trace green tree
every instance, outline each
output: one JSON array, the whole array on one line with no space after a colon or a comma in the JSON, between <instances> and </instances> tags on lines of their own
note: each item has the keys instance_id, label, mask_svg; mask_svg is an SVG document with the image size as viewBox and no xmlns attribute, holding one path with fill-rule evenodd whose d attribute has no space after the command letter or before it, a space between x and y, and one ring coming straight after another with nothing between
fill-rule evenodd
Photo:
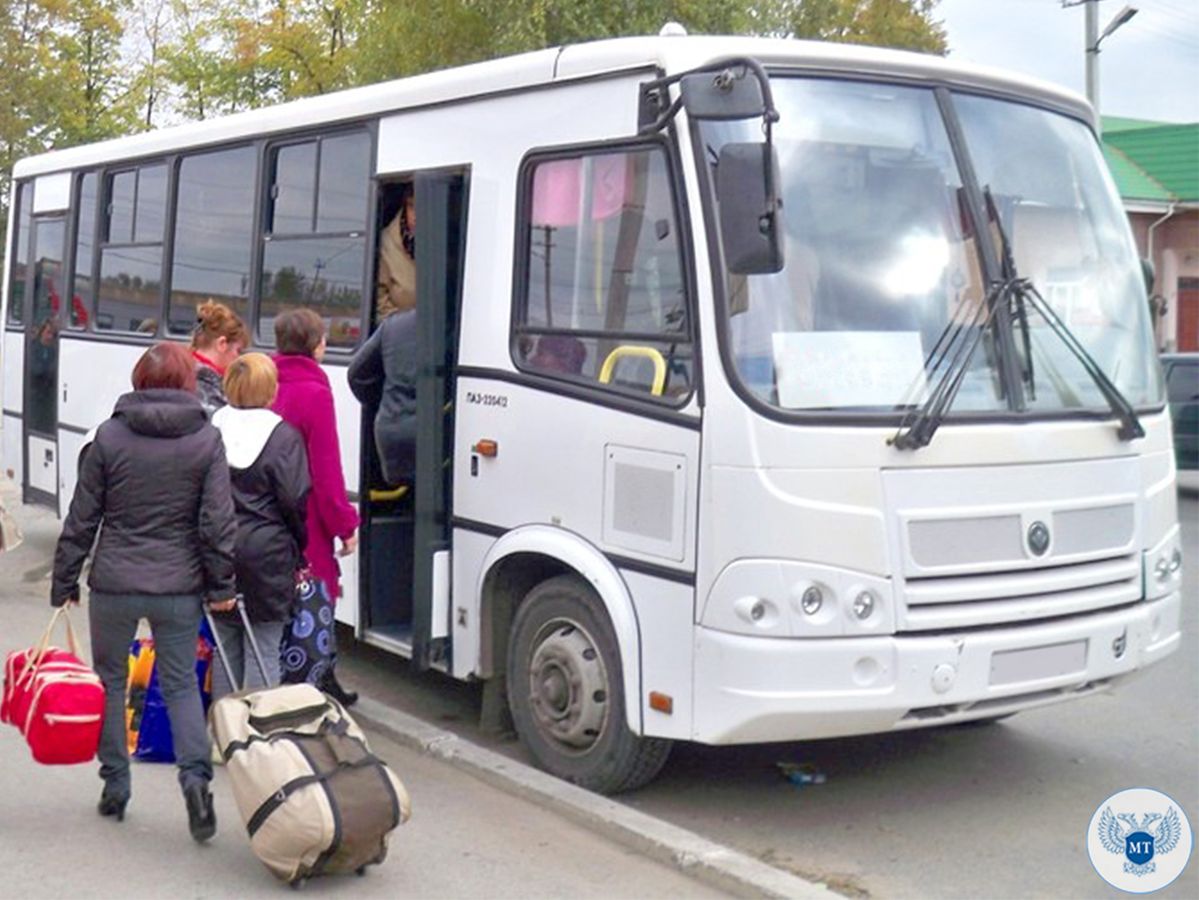
<instances>
[{"instance_id":1,"label":"green tree","mask_svg":"<svg viewBox=\"0 0 1199 900\"><path fill-rule=\"evenodd\" d=\"M120 46L124 31L120 16L127 4L121 0L75 0L63 5L61 15L49 38L50 52L55 62L54 83L58 94L60 115L54 131L54 146L67 146L125 134L136 127L137 109L122 65Z\"/></svg>"},{"instance_id":2,"label":"green tree","mask_svg":"<svg viewBox=\"0 0 1199 900\"><path fill-rule=\"evenodd\" d=\"M367 83L541 48L608 37L656 34L667 21L678 21L694 34L755 34L874 44L943 54L947 50L944 29L933 17L938 0L759 0L740 5L712 0L457 0L428 0L420 5L404 0L364 0L360 36L351 64L356 82Z\"/></svg>"},{"instance_id":3,"label":"green tree","mask_svg":"<svg viewBox=\"0 0 1199 900\"><path fill-rule=\"evenodd\" d=\"M946 35L942 23L933 18L938 0L776 0L765 5L764 16L768 32L798 38L873 45L932 53L944 55L948 49Z\"/></svg>"},{"instance_id":4,"label":"green tree","mask_svg":"<svg viewBox=\"0 0 1199 900\"><path fill-rule=\"evenodd\" d=\"M133 123L127 83L123 73L119 50L122 33L120 16L124 0L5 0L0 6L0 113L0 221L6 221L13 164L21 157L128 132Z\"/></svg>"}]
</instances>

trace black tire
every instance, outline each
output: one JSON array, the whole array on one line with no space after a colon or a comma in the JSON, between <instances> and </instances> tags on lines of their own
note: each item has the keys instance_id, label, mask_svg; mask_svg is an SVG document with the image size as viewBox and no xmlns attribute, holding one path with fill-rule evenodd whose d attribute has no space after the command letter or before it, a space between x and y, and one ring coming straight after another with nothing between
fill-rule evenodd
<instances>
[{"instance_id":1,"label":"black tire","mask_svg":"<svg viewBox=\"0 0 1199 900\"><path fill-rule=\"evenodd\" d=\"M567 781L606 795L633 790L651 781L665 764L673 742L667 739L638 737L628 728L620 658L615 635L598 595L576 575L561 575L538 584L525 597L515 615L510 635L507 671L508 701L517 732L541 768Z\"/></svg>"}]
</instances>

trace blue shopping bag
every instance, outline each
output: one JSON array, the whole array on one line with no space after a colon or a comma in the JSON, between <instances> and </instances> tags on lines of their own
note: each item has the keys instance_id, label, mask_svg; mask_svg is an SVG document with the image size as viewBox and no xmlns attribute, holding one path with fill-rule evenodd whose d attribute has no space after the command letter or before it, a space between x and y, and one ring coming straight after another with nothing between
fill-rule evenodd
<instances>
[{"instance_id":1,"label":"blue shopping bag","mask_svg":"<svg viewBox=\"0 0 1199 900\"><path fill-rule=\"evenodd\" d=\"M139 638L134 641L130 650L130 672L126 709L127 738L130 755L136 760L154 762L175 762L167 707L159 686L152 638ZM197 638L196 661L196 674L205 714L211 700L211 672L214 642L206 621L202 622Z\"/></svg>"}]
</instances>

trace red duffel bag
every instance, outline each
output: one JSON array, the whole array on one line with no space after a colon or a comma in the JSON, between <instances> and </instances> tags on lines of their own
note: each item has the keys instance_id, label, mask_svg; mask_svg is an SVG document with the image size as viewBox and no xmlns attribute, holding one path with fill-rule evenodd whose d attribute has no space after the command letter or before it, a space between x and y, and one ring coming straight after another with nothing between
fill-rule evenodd
<instances>
[{"instance_id":1,"label":"red duffel bag","mask_svg":"<svg viewBox=\"0 0 1199 900\"><path fill-rule=\"evenodd\" d=\"M76 636L65 606L56 610L39 643L32 647L10 653L6 659L3 698L0 704L0 721L16 726L25 737L35 760L43 764L60 765L83 763L94 758L98 747L104 708L104 688L97 674L81 660ZM49 646L52 633L60 617L66 622L68 650Z\"/></svg>"}]
</instances>

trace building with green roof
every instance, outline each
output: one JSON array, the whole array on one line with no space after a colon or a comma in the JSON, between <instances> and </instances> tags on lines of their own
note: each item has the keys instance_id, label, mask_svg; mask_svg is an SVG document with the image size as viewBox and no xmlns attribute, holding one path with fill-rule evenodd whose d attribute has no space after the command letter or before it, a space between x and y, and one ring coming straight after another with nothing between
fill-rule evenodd
<instances>
[{"instance_id":1,"label":"building with green roof","mask_svg":"<svg viewBox=\"0 0 1199 900\"><path fill-rule=\"evenodd\" d=\"M1103 152L1120 193L1141 253L1155 264L1154 299L1159 347L1172 351L1199 351L1199 123L1178 124L1117 117L1103 117Z\"/></svg>"}]
</instances>

